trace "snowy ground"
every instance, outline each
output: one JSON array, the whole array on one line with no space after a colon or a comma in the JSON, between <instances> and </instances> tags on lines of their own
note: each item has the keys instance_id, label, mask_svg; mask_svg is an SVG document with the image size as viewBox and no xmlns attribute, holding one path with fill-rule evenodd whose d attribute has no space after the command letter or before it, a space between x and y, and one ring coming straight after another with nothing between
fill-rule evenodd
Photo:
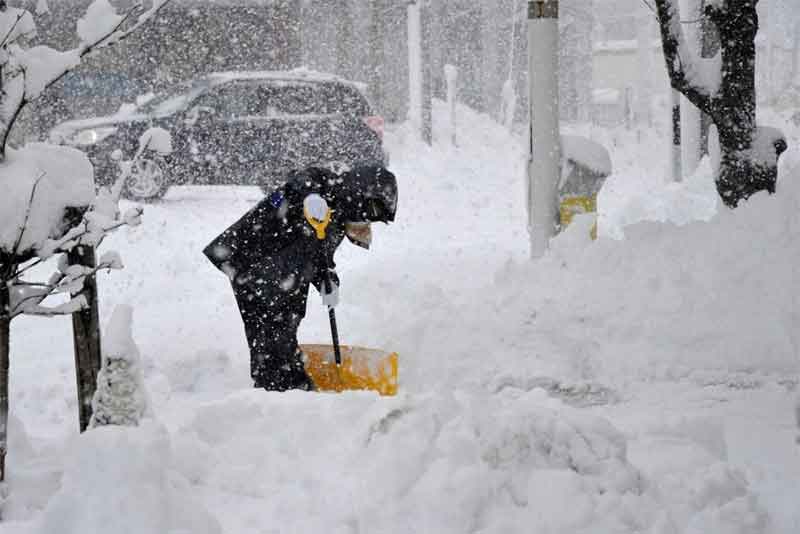
<instances>
[{"instance_id":1,"label":"snowy ground","mask_svg":"<svg viewBox=\"0 0 800 534\"><path fill-rule=\"evenodd\" d=\"M795 274L800 258L800 184L784 179L778 197L757 197L734 213L719 213L707 167L681 185L664 183L664 141L654 132L596 131L590 135L610 147L616 171L601 195L600 240L591 244L580 221L554 243L550 256L533 264L528 259L521 144L485 118L462 112L457 148L443 126L433 149L417 143L403 127L389 132L387 141L402 193L397 224L377 227L370 253L345 244L337 255L342 286L340 334L344 342L396 350L401 354L401 395L388 400L368 394L274 394L250 389L246 343L228 282L200 254L205 244L261 197L257 190L240 188L179 188L146 210L143 226L121 232L103 246L120 251L127 269L101 278L101 314L106 319L118 303L134 306L134 335L141 352L155 420L135 429L103 429L78 436L69 321L21 319L13 324L10 462L0 533L177 532L507 533L794 534L800 531L800 456L792 410L800 365L800 277ZM326 342L330 333L319 297L313 293L300 335L303 342ZM800 153L786 156L784 176L800 176Z\"/></svg>"}]
</instances>

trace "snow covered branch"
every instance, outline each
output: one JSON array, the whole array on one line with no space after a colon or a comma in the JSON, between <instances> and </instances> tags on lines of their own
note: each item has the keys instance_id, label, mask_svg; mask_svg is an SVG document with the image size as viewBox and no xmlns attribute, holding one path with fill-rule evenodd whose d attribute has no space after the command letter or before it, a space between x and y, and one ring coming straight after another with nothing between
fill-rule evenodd
<instances>
[{"instance_id":1,"label":"snow covered branch","mask_svg":"<svg viewBox=\"0 0 800 534\"><path fill-rule=\"evenodd\" d=\"M715 105L715 100L720 88L721 80L721 63L719 55L709 59L700 57L700 51L690 47L681 22L678 0L655 0L656 8L661 30L663 48L668 72L672 87L686 96L695 106L709 114Z\"/></svg>"},{"instance_id":2,"label":"snow covered branch","mask_svg":"<svg viewBox=\"0 0 800 534\"><path fill-rule=\"evenodd\" d=\"M31 284L24 282L14 282L10 283L11 293L8 315L11 319L22 314L40 316L48 316L69 315L86 308L88 304L85 298L80 293L83 289L85 280L102 270L114 270L123 268L117 253L109 253L103 256L97 266L91 267L79 265L61 266L59 271L53 275L47 284ZM49 297L68 292L72 297L69 301L54 307L46 307L41 305L43 301Z\"/></svg>"}]
</instances>

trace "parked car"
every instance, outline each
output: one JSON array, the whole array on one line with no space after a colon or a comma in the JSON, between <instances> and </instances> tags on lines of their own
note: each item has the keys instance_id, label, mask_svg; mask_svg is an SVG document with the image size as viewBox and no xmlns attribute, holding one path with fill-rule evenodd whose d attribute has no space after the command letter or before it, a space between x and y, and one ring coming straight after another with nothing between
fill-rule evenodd
<instances>
[{"instance_id":1,"label":"parked car","mask_svg":"<svg viewBox=\"0 0 800 534\"><path fill-rule=\"evenodd\" d=\"M124 189L125 196L138 200L160 199L171 185L192 184L228 184L255 185L271 190L290 170L314 165L345 169L360 164L387 164L382 142L384 121L372 109L359 84L328 75L301 70L286 72L233 72L212 74L176 86L129 112L106 117L64 122L50 132L51 142L74 146L85 151L93 162L98 186L112 183L118 175L118 159L129 160L137 150L140 137L148 128L159 127L171 132L173 152L169 156L142 155Z\"/></svg>"}]
</instances>

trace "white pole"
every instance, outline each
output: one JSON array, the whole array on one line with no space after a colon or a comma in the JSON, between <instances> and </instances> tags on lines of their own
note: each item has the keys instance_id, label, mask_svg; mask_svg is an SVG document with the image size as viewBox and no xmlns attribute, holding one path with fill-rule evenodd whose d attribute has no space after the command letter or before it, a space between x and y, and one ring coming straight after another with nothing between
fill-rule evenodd
<instances>
[{"instance_id":1,"label":"white pole","mask_svg":"<svg viewBox=\"0 0 800 534\"><path fill-rule=\"evenodd\" d=\"M561 151L560 146L558 78L558 0L528 0L528 32L530 135L528 172L529 188L529 228L532 259L543 257L548 247L550 238L555 236L558 210L558 184L560 180Z\"/></svg>"},{"instance_id":2,"label":"white pole","mask_svg":"<svg viewBox=\"0 0 800 534\"><path fill-rule=\"evenodd\" d=\"M448 64L444 67L447 86L447 103L451 132L452 145L457 147L457 117L456 112L458 71L457 67Z\"/></svg>"},{"instance_id":3,"label":"white pole","mask_svg":"<svg viewBox=\"0 0 800 534\"><path fill-rule=\"evenodd\" d=\"M681 154L682 178L692 176L698 168L701 158L701 128L702 114L699 109L686 98L681 96L680 110L681 116ZM703 43L702 32L702 25L698 23L684 25L684 30L691 54L698 58L702 56ZM702 0L683 0L680 13L689 20L702 20Z\"/></svg>"},{"instance_id":4,"label":"white pole","mask_svg":"<svg viewBox=\"0 0 800 534\"><path fill-rule=\"evenodd\" d=\"M408 5L407 23L408 29L408 50L409 72L409 117L412 127L421 138L422 132L422 68L421 29L421 15L419 1Z\"/></svg>"},{"instance_id":5,"label":"white pole","mask_svg":"<svg viewBox=\"0 0 800 534\"><path fill-rule=\"evenodd\" d=\"M652 39L649 22L650 16L648 15L646 19L641 18L637 19L637 59L636 66L637 70L635 104L635 121L639 137L641 138L642 130L651 125L650 106L652 92L651 81L651 72L652 58L651 45Z\"/></svg>"}]
</instances>

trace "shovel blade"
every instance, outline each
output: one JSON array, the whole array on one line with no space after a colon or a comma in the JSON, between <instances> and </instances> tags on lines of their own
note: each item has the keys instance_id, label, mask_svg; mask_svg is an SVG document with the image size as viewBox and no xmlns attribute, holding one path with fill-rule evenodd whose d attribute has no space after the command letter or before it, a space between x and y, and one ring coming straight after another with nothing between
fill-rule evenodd
<instances>
[{"instance_id":1,"label":"shovel blade","mask_svg":"<svg viewBox=\"0 0 800 534\"><path fill-rule=\"evenodd\" d=\"M318 391L339 392L357 390L371 390L385 396L396 395L398 388L398 355L380 350L360 347L340 346L342 365L336 366L333 345L300 345L304 355L305 369L313 381Z\"/></svg>"}]
</instances>

